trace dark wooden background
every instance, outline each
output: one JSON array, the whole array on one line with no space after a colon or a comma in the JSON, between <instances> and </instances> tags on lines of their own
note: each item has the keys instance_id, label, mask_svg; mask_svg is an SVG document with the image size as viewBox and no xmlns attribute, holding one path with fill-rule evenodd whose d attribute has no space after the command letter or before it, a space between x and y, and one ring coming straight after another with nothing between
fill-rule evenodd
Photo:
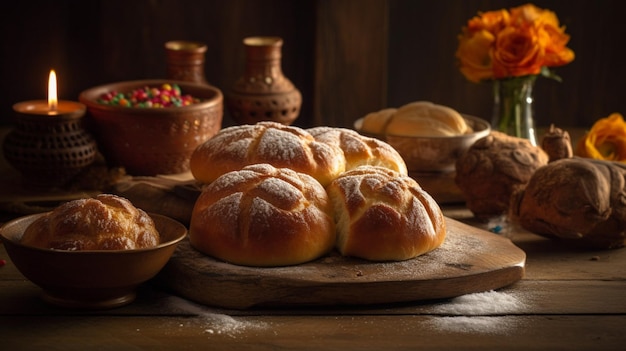
<instances>
[{"instance_id":1,"label":"dark wooden background","mask_svg":"<svg viewBox=\"0 0 626 351\"><path fill-rule=\"evenodd\" d=\"M227 94L230 87L243 71L243 38L252 35L276 35L284 38L282 69L302 92L304 100L301 116L294 124L305 127L316 125L351 126L354 120L374 110L418 100L428 100L450 106L462 112L489 119L491 111L491 87L488 83L477 84L466 81L455 66L454 54L460 29L478 11L521 5L524 1L452 0L439 1L411 0L126 0L43 1L26 0L3 2L0 12L0 124L10 124L13 103L30 99L45 99L48 73L51 68L56 69L59 81L59 98L75 101L82 90L107 82L148 78L161 78L165 76L164 42L176 39L199 40L209 45L205 70L207 80ZM588 127L597 119L615 112L626 113L626 95L622 84L626 81L626 68L623 53L626 42L626 28L623 24L624 2L617 0L536 0L535 5L555 11L571 36L570 47L577 53L575 62L557 69L563 83L541 78L535 86L535 113L538 126L550 125ZM232 124L227 114L224 125Z\"/></svg>"}]
</instances>

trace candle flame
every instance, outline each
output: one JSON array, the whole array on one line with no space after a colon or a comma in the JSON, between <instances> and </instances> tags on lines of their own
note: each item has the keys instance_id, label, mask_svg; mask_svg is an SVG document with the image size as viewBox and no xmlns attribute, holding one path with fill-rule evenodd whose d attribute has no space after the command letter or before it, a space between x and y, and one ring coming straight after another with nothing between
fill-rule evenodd
<instances>
[{"instance_id":1,"label":"candle flame","mask_svg":"<svg viewBox=\"0 0 626 351\"><path fill-rule=\"evenodd\" d=\"M50 71L48 86L48 106L50 111L52 112L56 112L58 107L57 90L57 85L56 74L54 70Z\"/></svg>"}]
</instances>

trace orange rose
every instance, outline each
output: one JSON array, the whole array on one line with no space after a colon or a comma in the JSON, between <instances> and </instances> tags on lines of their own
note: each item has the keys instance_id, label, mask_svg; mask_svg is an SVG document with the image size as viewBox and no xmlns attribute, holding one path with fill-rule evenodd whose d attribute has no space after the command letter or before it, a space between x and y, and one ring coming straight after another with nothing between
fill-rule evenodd
<instances>
[{"instance_id":1,"label":"orange rose","mask_svg":"<svg viewBox=\"0 0 626 351\"><path fill-rule=\"evenodd\" d=\"M562 66L574 60L574 52L566 46L570 39L569 35L565 34L565 27L560 27L558 18L554 12L547 10L541 9L531 4L528 4L511 9L511 23L524 23L529 24L535 27L540 44L544 48L545 54L543 58L544 61L543 66L550 67Z\"/></svg>"},{"instance_id":2,"label":"orange rose","mask_svg":"<svg viewBox=\"0 0 626 351\"><path fill-rule=\"evenodd\" d=\"M468 21L467 30L471 33L480 32L478 31L486 30L495 34L510 24L510 18L509 14L506 10L502 9L502 10L483 12Z\"/></svg>"},{"instance_id":3,"label":"orange rose","mask_svg":"<svg viewBox=\"0 0 626 351\"><path fill-rule=\"evenodd\" d=\"M468 21L467 27L463 28L462 33L459 37L459 46L456 53L461 72L469 81L476 82L493 78L492 60L491 56L493 47L495 40L495 33L497 33L509 23L509 13L505 10L483 12Z\"/></svg>"},{"instance_id":4,"label":"orange rose","mask_svg":"<svg viewBox=\"0 0 626 351\"><path fill-rule=\"evenodd\" d=\"M604 160L626 162L626 123L620 113L614 113L609 116L596 121L592 127L578 143L575 152L576 155L583 157Z\"/></svg>"},{"instance_id":5,"label":"orange rose","mask_svg":"<svg viewBox=\"0 0 626 351\"><path fill-rule=\"evenodd\" d=\"M539 41L535 29L531 26L523 26L521 27L508 27L504 29L498 34L495 44L495 51L493 55L493 65L494 77L498 79L510 77L515 77L527 75L539 74L543 64L544 50Z\"/></svg>"},{"instance_id":6,"label":"orange rose","mask_svg":"<svg viewBox=\"0 0 626 351\"><path fill-rule=\"evenodd\" d=\"M544 65L548 67L555 67L567 64L574 60L575 56L574 52L565 46L569 40L569 36L564 33L561 28L545 25L542 34L550 38L548 39L543 39L545 42L543 46L545 47Z\"/></svg>"},{"instance_id":7,"label":"orange rose","mask_svg":"<svg viewBox=\"0 0 626 351\"><path fill-rule=\"evenodd\" d=\"M502 10L483 12L469 20L459 36L459 44L456 55L461 73L470 81L477 82L482 80L507 78L540 74L543 67L554 67L564 65L574 60L574 52L566 46L569 41L569 37L565 32L565 28L560 26L558 18L554 12L542 9L531 4L527 4L506 10Z\"/></svg>"},{"instance_id":8,"label":"orange rose","mask_svg":"<svg viewBox=\"0 0 626 351\"><path fill-rule=\"evenodd\" d=\"M460 69L463 75L469 80L473 82L479 82L479 81L493 78L493 73L491 59L491 50L495 37L488 30L481 30L473 35L460 38L460 43L456 55L460 63Z\"/></svg>"},{"instance_id":9,"label":"orange rose","mask_svg":"<svg viewBox=\"0 0 626 351\"><path fill-rule=\"evenodd\" d=\"M523 22L526 23L533 23L538 21L543 22L549 22L558 24L558 20L554 12L547 10L542 9L532 4L527 4L516 7L510 8L511 21L515 23Z\"/></svg>"}]
</instances>

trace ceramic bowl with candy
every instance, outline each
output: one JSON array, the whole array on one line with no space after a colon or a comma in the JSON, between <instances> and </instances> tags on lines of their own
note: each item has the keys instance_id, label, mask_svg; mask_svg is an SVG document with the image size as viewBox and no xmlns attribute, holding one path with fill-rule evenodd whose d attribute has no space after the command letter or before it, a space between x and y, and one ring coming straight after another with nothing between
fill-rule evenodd
<instances>
[{"instance_id":1,"label":"ceramic bowl with candy","mask_svg":"<svg viewBox=\"0 0 626 351\"><path fill-rule=\"evenodd\" d=\"M214 135L221 129L223 114L223 94L218 88L205 84L199 84L190 82L155 79L120 82L107 84L87 89L80 94L79 100L87 106L87 124L95 136L100 150L108 163L112 166L122 166L130 175L147 176L183 173L189 171L189 158L196 147Z\"/></svg>"}]
</instances>

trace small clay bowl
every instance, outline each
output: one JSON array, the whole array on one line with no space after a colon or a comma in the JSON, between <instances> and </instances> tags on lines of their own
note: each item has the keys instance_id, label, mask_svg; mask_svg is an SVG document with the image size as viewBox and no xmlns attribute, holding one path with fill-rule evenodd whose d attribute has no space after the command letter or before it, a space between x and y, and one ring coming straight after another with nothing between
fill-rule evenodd
<instances>
[{"instance_id":1,"label":"small clay bowl","mask_svg":"<svg viewBox=\"0 0 626 351\"><path fill-rule=\"evenodd\" d=\"M140 176L152 176L162 174L175 174L187 172L189 168L189 159L196 147L214 135L221 129L223 116L223 93L217 88L211 85L181 81L158 79L160 80L142 80L111 83L91 88L82 92L78 99L87 106L86 124L95 136L100 150L110 166L123 166L128 174ZM189 94L202 100L202 102L183 107L151 108L126 107L101 104L97 101L103 94L113 91L128 93L143 87L160 87L165 83L179 85L183 94Z\"/></svg>"},{"instance_id":2,"label":"small clay bowl","mask_svg":"<svg viewBox=\"0 0 626 351\"><path fill-rule=\"evenodd\" d=\"M489 134L491 130L490 124L486 121L477 117L462 114L467 124L472 128L474 132L457 136L414 137L393 135L389 134L383 135L378 135L360 131L363 120L362 118L355 121L354 128L361 134L377 138L386 142L396 149L403 158L410 172L425 172L423 173L436 172L445 173L454 171L456 162L459 157L466 152L473 143Z\"/></svg>"},{"instance_id":3,"label":"small clay bowl","mask_svg":"<svg viewBox=\"0 0 626 351\"><path fill-rule=\"evenodd\" d=\"M132 250L108 250L72 251L45 249L22 245L19 242L26 228L43 214L35 214L9 221L0 228L0 236L11 260L22 274L43 290L42 296L44 300L54 305L71 308L92 309L104 309L118 307L131 303L136 297L136 288L156 275L166 264L175 250L177 243L187 235L187 228L180 223L162 215L150 214L160 235L161 244L153 248Z\"/></svg>"}]
</instances>

